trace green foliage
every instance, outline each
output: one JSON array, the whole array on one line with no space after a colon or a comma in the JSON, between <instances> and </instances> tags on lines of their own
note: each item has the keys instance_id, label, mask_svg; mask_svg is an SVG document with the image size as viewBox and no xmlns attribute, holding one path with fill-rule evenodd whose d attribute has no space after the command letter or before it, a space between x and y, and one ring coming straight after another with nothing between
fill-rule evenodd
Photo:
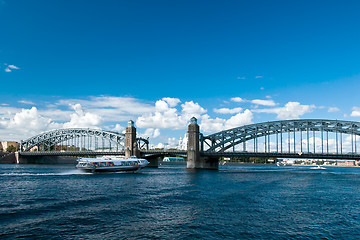
<instances>
[{"instance_id":1,"label":"green foliage","mask_svg":"<svg viewBox=\"0 0 360 240\"><path fill-rule=\"evenodd\" d=\"M12 145L11 145L7 147L6 150L8 152L14 152L18 151L18 147L16 147Z\"/></svg>"}]
</instances>

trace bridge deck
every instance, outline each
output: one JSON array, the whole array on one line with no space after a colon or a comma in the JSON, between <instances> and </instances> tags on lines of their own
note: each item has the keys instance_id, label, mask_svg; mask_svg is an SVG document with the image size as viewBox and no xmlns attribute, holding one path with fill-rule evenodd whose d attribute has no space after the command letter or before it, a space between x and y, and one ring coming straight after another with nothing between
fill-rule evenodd
<instances>
[{"instance_id":1,"label":"bridge deck","mask_svg":"<svg viewBox=\"0 0 360 240\"><path fill-rule=\"evenodd\" d=\"M360 160L360 154L340 154L302 153L285 153L253 152L200 152L200 156L219 157L259 157L292 158L317 159L341 159L356 160ZM83 151L69 151L65 152L49 151L44 151L42 152L36 151L34 152L20 152L19 154L23 156L88 156L111 155L125 155L125 151L107 152ZM179 150L146 150L140 152L142 156L163 155L171 155L186 156L188 152Z\"/></svg>"},{"instance_id":2,"label":"bridge deck","mask_svg":"<svg viewBox=\"0 0 360 240\"><path fill-rule=\"evenodd\" d=\"M125 155L125 151L109 152L105 152L85 151L68 151L64 152L56 151L35 151L31 152L19 152L20 155L25 156L78 156L105 155Z\"/></svg>"},{"instance_id":3,"label":"bridge deck","mask_svg":"<svg viewBox=\"0 0 360 240\"><path fill-rule=\"evenodd\" d=\"M315 153L317 154L311 153L281 153L255 152L200 152L201 156L225 157L262 157L289 158L293 158L314 159L338 159L359 160L360 158L360 154L327 154Z\"/></svg>"},{"instance_id":4,"label":"bridge deck","mask_svg":"<svg viewBox=\"0 0 360 240\"><path fill-rule=\"evenodd\" d=\"M19 152L20 155L25 156L90 156L109 155L125 155L125 151L102 152L100 152L102 151L35 151L31 152ZM187 154L187 152L186 151L176 150L142 150L140 152L142 156L155 155L179 155L183 156Z\"/></svg>"}]
</instances>

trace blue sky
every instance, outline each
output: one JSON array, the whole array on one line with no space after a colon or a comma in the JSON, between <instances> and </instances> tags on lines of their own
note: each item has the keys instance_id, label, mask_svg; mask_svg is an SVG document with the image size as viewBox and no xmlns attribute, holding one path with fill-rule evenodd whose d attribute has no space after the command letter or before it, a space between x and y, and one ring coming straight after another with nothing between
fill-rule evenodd
<instances>
[{"instance_id":1,"label":"blue sky","mask_svg":"<svg viewBox=\"0 0 360 240\"><path fill-rule=\"evenodd\" d=\"M314 118L360 120L359 86L360 80L360 32L360 1L250 1L240 0L236 1L136 0L119 1L15 0L0 0L0 80L2 84L0 106L0 140L21 139L57 127L97 127L121 131L129 118L135 120L140 133L151 136L155 144L176 140L186 132L186 118L192 114L198 117L204 131L209 133L243 124L294 118Z\"/></svg>"}]
</instances>

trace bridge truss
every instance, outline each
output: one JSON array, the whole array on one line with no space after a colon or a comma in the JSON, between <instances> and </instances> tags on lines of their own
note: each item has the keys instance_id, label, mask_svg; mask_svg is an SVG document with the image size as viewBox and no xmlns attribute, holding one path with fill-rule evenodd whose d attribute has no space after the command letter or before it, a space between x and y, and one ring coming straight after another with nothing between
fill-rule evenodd
<instances>
[{"instance_id":1,"label":"bridge truss","mask_svg":"<svg viewBox=\"0 0 360 240\"><path fill-rule=\"evenodd\" d=\"M358 145L360 132L360 122L332 120L307 119L303 120L293 120L266 122L248 125L223 131L206 136L200 134L200 148L202 152L206 154L217 153L243 152L266 153L279 153L316 154L334 154L338 155L347 154L357 154L359 147Z\"/></svg>"},{"instance_id":2,"label":"bridge truss","mask_svg":"<svg viewBox=\"0 0 360 240\"><path fill-rule=\"evenodd\" d=\"M108 152L116 151L115 152L123 151L125 147L125 134L97 129L73 128L71 129L61 129L45 132L25 140L21 141L20 147L20 151L24 152L33 151L62 151L77 152L81 151ZM139 149L148 149L149 142L148 139L140 138L136 138Z\"/></svg>"}]
</instances>

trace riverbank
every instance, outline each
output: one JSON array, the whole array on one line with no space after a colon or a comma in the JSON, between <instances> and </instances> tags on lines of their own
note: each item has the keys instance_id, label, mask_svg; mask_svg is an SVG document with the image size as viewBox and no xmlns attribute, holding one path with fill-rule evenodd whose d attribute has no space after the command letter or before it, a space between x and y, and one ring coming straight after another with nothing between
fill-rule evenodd
<instances>
[{"instance_id":1,"label":"riverbank","mask_svg":"<svg viewBox=\"0 0 360 240\"><path fill-rule=\"evenodd\" d=\"M6 153L2 152L1 154L0 152L0 164L15 164L16 162L16 160L15 153Z\"/></svg>"}]
</instances>

